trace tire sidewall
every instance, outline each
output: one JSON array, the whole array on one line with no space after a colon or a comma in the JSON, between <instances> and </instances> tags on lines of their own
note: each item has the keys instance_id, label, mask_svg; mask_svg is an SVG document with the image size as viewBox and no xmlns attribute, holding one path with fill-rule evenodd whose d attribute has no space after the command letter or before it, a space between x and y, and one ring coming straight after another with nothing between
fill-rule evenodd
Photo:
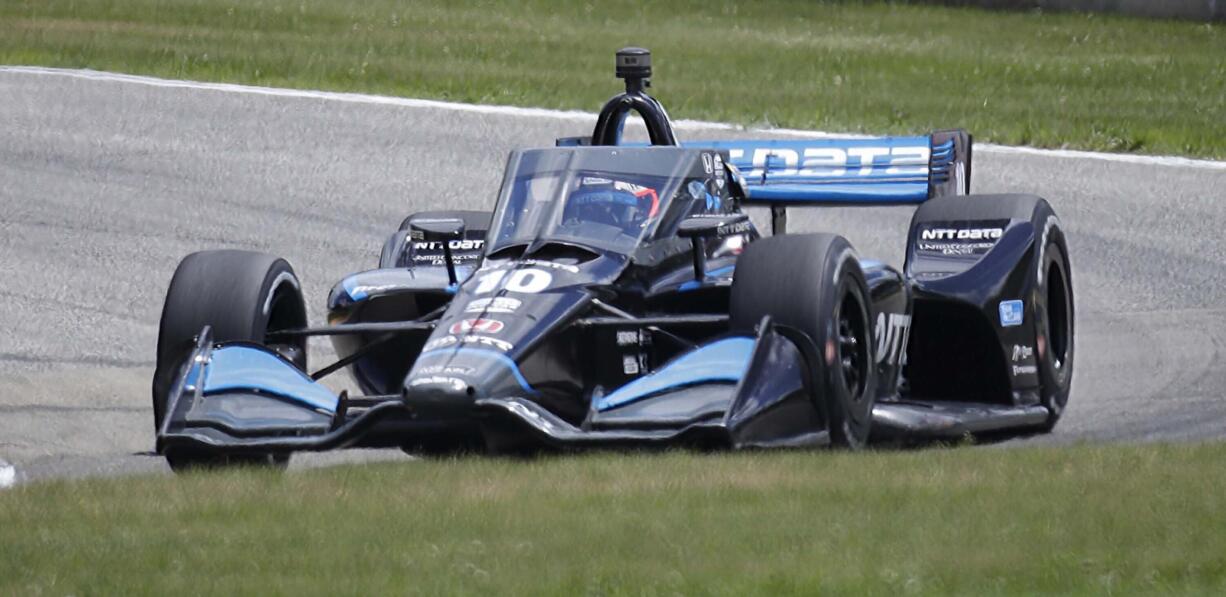
<instances>
[{"instance_id":1,"label":"tire sidewall","mask_svg":"<svg viewBox=\"0 0 1226 597\"><path fill-rule=\"evenodd\" d=\"M826 407L830 413L832 441L837 445L852 449L862 449L867 443L871 428L872 410L877 387L875 343L867 297L868 293L864 278L854 257L848 256L839 267L839 281L833 292L827 293L829 304L824 312L827 324L825 337L819 347L825 360L826 343L833 341L838 347L838 324L843 304L850 294L854 299L853 308L858 310L866 344L865 357L865 375L858 402L844 381L840 360L841 354L837 354L833 362L825 361L821 368L825 373L825 385Z\"/></svg>"},{"instance_id":2,"label":"tire sidewall","mask_svg":"<svg viewBox=\"0 0 1226 597\"><path fill-rule=\"evenodd\" d=\"M1043 249L1041 256L1037 261L1035 295L1035 330L1036 344L1042 342L1046 346L1037 360L1041 387L1041 402L1050 412L1046 428L1051 429L1062 415L1067 405L1071 387L1075 350L1075 317L1071 271L1064 235L1058 226L1046 224L1055 216L1049 216L1040 220L1040 245ZM1049 272L1054 264L1063 277L1065 305L1064 314L1067 320L1065 357L1061 366L1057 368L1051 340L1053 305L1049 304L1049 291L1052 280Z\"/></svg>"}]
</instances>

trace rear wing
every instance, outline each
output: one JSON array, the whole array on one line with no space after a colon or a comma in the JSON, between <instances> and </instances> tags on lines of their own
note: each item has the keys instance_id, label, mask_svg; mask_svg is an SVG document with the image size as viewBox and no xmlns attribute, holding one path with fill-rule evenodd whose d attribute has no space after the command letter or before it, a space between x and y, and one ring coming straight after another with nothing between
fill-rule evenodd
<instances>
[{"instance_id":1,"label":"rear wing","mask_svg":"<svg viewBox=\"0 0 1226 597\"><path fill-rule=\"evenodd\" d=\"M969 194L971 167L971 136L964 130L937 131L929 136L852 139L696 141L684 145L726 151L729 160L742 174L748 202L780 206L920 204L932 197Z\"/></svg>"},{"instance_id":2,"label":"rear wing","mask_svg":"<svg viewBox=\"0 0 1226 597\"><path fill-rule=\"evenodd\" d=\"M969 194L971 175L972 137L966 130L957 129L935 132L927 136L850 139L840 138L802 140L722 140L685 142L684 146L722 151L741 174L749 202L779 206L796 205L812 206L831 205L890 205L919 204L933 197ZM591 145L589 137L557 138L557 146ZM647 146L642 143L625 143L630 147Z\"/></svg>"}]
</instances>

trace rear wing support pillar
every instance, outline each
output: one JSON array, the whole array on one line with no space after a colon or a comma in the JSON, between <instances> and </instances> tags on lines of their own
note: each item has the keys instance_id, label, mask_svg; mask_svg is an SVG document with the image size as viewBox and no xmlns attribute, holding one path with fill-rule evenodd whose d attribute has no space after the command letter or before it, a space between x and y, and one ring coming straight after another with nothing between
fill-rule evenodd
<instances>
[{"instance_id":1,"label":"rear wing support pillar","mask_svg":"<svg viewBox=\"0 0 1226 597\"><path fill-rule=\"evenodd\" d=\"M785 205L771 204L771 213L772 235L777 236L786 234L787 222L787 214Z\"/></svg>"}]
</instances>

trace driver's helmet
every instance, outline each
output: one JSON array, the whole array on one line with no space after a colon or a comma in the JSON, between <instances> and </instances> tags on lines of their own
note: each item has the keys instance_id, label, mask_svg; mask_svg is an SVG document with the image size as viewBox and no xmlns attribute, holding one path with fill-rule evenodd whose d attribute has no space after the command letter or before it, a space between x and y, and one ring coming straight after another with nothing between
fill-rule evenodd
<instances>
[{"instance_id":1,"label":"driver's helmet","mask_svg":"<svg viewBox=\"0 0 1226 597\"><path fill-rule=\"evenodd\" d=\"M654 189L629 182L594 176L585 176L578 179L578 184L567 198L563 213L563 223L593 222L618 227L626 234L637 235L647 221L657 215L659 208L658 194Z\"/></svg>"}]
</instances>

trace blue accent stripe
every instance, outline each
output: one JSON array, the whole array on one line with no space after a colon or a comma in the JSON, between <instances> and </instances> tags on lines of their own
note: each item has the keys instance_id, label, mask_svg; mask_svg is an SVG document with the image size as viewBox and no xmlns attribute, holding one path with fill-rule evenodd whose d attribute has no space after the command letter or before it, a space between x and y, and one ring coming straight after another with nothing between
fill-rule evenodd
<instances>
[{"instance_id":1,"label":"blue accent stripe","mask_svg":"<svg viewBox=\"0 0 1226 597\"><path fill-rule=\"evenodd\" d=\"M335 413L339 399L331 391L314 381L304 373L275 355L263 349L247 346L224 346L213 351L206 366L203 392L205 395L236 390L255 390L287 398L313 408Z\"/></svg>"},{"instance_id":2,"label":"blue accent stripe","mask_svg":"<svg viewBox=\"0 0 1226 597\"><path fill-rule=\"evenodd\" d=\"M357 286L355 276L346 277L342 282L342 286L351 299L356 302L364 300L367 296L365 292L356 292Z\"/></svg>"},{"instance_id":3,"label":"blue accent stripe","mask_svg":"<svg viewBox=\"0 0 1226 597\"><path fill-rule=\"evenodd\" d=\"M729 265L706 272L706 278L722 277L733 273L735 269L735 265ZM690 280L678 286L678 292L685 292L701 287L699 280Z\"/></svg>"},{"instance_id":4,"label":"blue accent stripe","mask_svg":"<svg viewBox=\"0 0 1226 597\"><path fill-rule=\"evenodd\" d=\"M747 190L749 199L755 201L802 201L857 204L870 203L876 204L887 203L922 203L928 199L928 182L919 183L910 182L869 184L865 183L812 185L798 184L770 184L758 186L751 185Z\"/></svg>"},{"instance_id":5,"label":"blue accent stripe","mask_svg":"<svg viewBox=\"0 0 1226 597\"><path fill-rule=\"evenodd\" d=\"M711 383L721 383L734 384L740 381L748 367L756 340L750 337L738 337L723 339L697 348L676 358L657 371L632 381L603 397L597 403L597 410L602 412L683 387Z\"/></svg>"},{"instance_id":6,"label":"blue accent stripe","mask_svg":"<svg viewBox=\"0 0 1226 597\"><path fill-rule=\"evenodd\" d=\"M504 354L489 349L465 347L458 348L441 348L421 353L418 359L437 354L463 354L491 358L500 362L508 368L523 390L533 395L538 395L539 392L532 388L518 367L517 363L512 359Z\"/></svg>"}]
</instances>

